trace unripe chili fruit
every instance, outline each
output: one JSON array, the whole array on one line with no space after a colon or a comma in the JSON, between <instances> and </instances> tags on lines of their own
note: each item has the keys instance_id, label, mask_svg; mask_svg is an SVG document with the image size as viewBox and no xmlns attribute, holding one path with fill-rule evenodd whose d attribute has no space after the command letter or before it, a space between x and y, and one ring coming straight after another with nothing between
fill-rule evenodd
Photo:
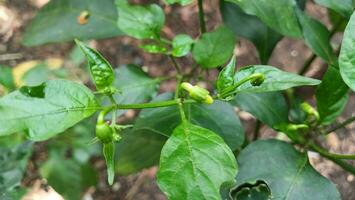
<instances>
[{"instance_id":1,"label":"unripe chili fruit","mask_svg":"<svg viewBox=\"0 0 355 200\"><path fill-rule=\"evenodd\" d=\"M113 128L108 125L107 123L101 123L96 125L96 136L101 142L105 144L113 141L114 138L113 137L114 133Z\"/></svg>"}]
</instances>

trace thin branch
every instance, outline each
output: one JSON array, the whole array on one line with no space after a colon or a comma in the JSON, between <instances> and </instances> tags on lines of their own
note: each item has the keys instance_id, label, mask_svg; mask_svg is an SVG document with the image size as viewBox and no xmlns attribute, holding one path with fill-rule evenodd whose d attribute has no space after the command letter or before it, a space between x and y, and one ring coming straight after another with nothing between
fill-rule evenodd
<instances>
[{"instance_id":1,"label":"thin branch","mask_svg":"<svg viewBox=\"0 0 355 200\"><path fill-rule=\"evenodd\" d=\"M203 0L198 0L199 21L201 34L205 33L207 29L206 26L204 15L203 2Z\"/></svg>"}]
</instances>

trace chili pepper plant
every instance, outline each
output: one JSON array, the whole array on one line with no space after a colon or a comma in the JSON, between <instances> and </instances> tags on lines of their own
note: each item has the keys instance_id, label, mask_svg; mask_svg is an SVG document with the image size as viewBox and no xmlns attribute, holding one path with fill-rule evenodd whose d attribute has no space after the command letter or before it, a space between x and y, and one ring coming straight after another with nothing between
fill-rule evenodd
<instances>
[{"instance_id":1,"label":"chili pepper plant","mask_svg":"<svg viewBox=\"0 0 355 200\"><path fill-rule=\"evenodd\" d=\"M354 0L315 0L316 3L327 8L332 23L328 27L305 12L306 0L221 0L219 9L223 22L211 28L206 28L209 22L205 17L203 0L166 0L159 3L134 3L122 0L74 0L68 1L52 0L42 8L27 28L22 41L26 47L58 42L72 42L76 53L74 57L85 56L87 69L93 82L85 85L81 82L57 78L30 85L15 85L10 67L0 66L0 82L7 92L0 100L0 135L7 139L2 146L0 186L1 198L13 199L25 189L19 185L31 154L31 150L39 141L47 141L48 159L39 166L40 174L51 186L68 199L79 199L81 191L88 186L96 184L96 178L86 178L87 174L96 174L89 163L92 156L104 158L106 165L108 186L114 185L116 174L127 175L155 165L160 166L156 176L158 187L171 200L216 200L220 199L257 200L275 199L296 200L336 200L342 197L334 184L317 172L309 162L308 152L316 152L355 176L355 166L347 160L355 160L355 155L332 152L322 145L326 135L354 122L355 116L339 123L335 121L343 111L355 86L355 25ZM164 55L171 61L169 66L174 72L172 76L150 77L142 67L134 64L115 67L98 51L89 46L88 40L124 36L130 36L140 42L139 48L148 53ZM277 66L268 65L273 49L283 37L290 37L304 42L313 53L297 73L286 72ZM199 35L194 37L184 33L175 33L175 37L168 37L161 32L165 22L164 8L177 9L182 6L196 6L198 10L197 18ZM256 48L260 62L237 68L238 58L234 52L240 38L250 40ZM253 138L247 138L236 109L251 113L257 119ZM327 71L321 78L317 79L304 76L316 58L321 58ZM260 129L263 125L271 128L278 136L272 139L260 139ZM159 85L172 80L176 82L175 90L158 94ZM303 99L297 92L296 87L314 88L311 99ZM138 111L137 117L129 121L118 120L129 108ZM329 41L334 34L344 32L341 44L334 44ZM191 66L181 65L181 58L193 61ZM205 75L212 72L218 73L212 82ZM98 147L101 151L92 151Z\"/></svg>"}]
</instances>

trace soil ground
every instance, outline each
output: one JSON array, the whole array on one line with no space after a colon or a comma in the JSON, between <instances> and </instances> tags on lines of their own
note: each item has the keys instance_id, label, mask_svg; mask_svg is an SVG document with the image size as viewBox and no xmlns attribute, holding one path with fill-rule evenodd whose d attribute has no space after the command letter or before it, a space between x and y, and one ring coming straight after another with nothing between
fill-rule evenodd
<instances>
[{"instance_id":1,"label":"soil ground","mask_svg":"<svg viewBox=\"0 0 355 200\"><path fill-rule=\"evenodd\" d=\"M56 44L28 48L21 45L20 41L26 26L36 13L48 0L0 0L0 63L12 66L24 61L33 60L43 60L49 58L65 58L73 45L72 43ZM97 188L88 188L84 199L92 199L105 200L116 199L159 200L166 199L155 184L155 174L158 168L154 167L137 174L119 178L112 188L107 187L106 180L102 178ZM149 72L152 76L160 76L174 73L168 66L172 64L164 56L148 54L137 48L137 41L127 37L121 37L97 41L96 46L114 65L132 63L136 63L148 66ZM198 25L197 6L193 4L185 7L174 6L165 8L167 22L163 31L167 38L171 38L178 33L186 33L195 37L199 36ZM308 48L300 41L284 38L277 46L269 63L270 65L277 66L288 71L295 72L299 71L305 61L311 54ZM332 163L319 157L319 155L311 153L311 162L321 174L331 179L337 186L344 200L355 200L355 177ZM323 145L334 152L345 153L355 153L355 124L351 124L345 128L331 134L323 140ZM255 47L249 42L240 38L236 50L238 61L238 66L244 66L250 64L258 64L258 60ZM218 8L218 0L204 0L208 30L212 30L215 26L222 22ZM306 9L309 14L319 19L329 27L331 27L326 9L309 2ZM317 59L313 64L306 76L321 77L327 67L322 61ZM256 119L246 113L240 112L240 114L247 133L252 134ZM342 121L348 117L354 115L355 97L352 93L350 100L344 113L337 121ZM276 133L265 127L261 128L262 137L274 137ZM161 91L173 90L175 86L173 82L167 82L161 87ZM181 65L187 68L192 64L190 58L179 60ZM299 93L306 99L312 98L312 91L306 90ZM341 33L333 37L333 44L338 46L341 39ZM136 0L141 3L154 2L163 3L158 1ZM43 148L36 148L35 154L40 154ZM36 181L24 181L32 186ZM215 73L210 73L211 80L215 77ZM99 173L104 174L105 170L101 168Z\"/></svg>"}]
</instances>

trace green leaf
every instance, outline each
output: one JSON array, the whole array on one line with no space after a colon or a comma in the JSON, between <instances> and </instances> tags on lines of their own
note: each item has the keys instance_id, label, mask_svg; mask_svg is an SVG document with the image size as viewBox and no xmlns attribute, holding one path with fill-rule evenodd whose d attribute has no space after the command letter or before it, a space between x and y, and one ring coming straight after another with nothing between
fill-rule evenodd
<instances>
[{"instance_id":1,"label":"green leaf","mask_svg":"<svg viewBox=\"0 0 355 200\"><path fill-rule=\"evenodd\" d=\"M222 94L226 88L231 86L234 85L234 79L236 63L236 56L233 56L230 61L223 70L219 73L217 81L217 92L220 94Z\"/></svg>"},{"instance_id":2,"label":"green leaf","mask_svg":"<svg viewBox=\"0 0 355 200\"><path fill-rule=\"evenodd\" d=\"M272 53L274 48L278 42L282 37L280 34L267 27L261 20L254 16L246 14L238 5L224 1L220 1L220 8L224 23L238 36L246 38L253 42L258 51L261 63L266 64L268 61Z\"/></svg>"},{"instance_id":3,"label":"green leaf","mask_svg":"<svg viewBox=\"0 0 355 200\"><path fill-rule=\"evenodd\" d=\"M185 104L184 110L185 110L188 120L192 123L208 129L216 133L222 137L232 150L240 148L244 141L244 132L241 123L232 106L226 102L216 101L212 105L194 104ZM171 107L148 109L143 109L138 117L133 129L140 130L152 131L158 134L166 136L170 136L174 129L181 121L178 109L176 106L169 106ZM169 93L164 93L156 98L154 101L170 100L173 96Z\"/></svg>"},{"instance_id":4,"label":"green leaf","mask_svg":"<svg viewBox=\"0 0 355 200\"><path fill-rule=\"evenodd\" d=\"M331 9L335 11L339 14L346 18L350 18L351 14L352 14L353 10L352 0L340 0L342 1L336 0L315 0L316 3Z\"/></svg>"},{"instance_id":5,"label":"green leaf","mask_svg":"<svg viewBox=\"0 0 355 200\"><path fill-rule=\"evenodd\" d=\"M112 84L115 78L113 69L109 62L97 51L87 46L82 42L76 39L75 40L76 44L77 44L85 55L88 61L88 63L91 75L98 90L104 90L110 87Z\"/></svg>"},{"instance_id":6,"label":"green leaf","mask_svg":"<svg viewBox=\"0 0 355 200\"><path fill-rule=\"evenodd\" d=\"M141 48L146 52L154 54L166 54L168 53L168 49L166 48L164 44L154 43L150 43L152 44L145 44L138 46Z\"/></svg>"},{"instance_id":7,"label":"green leaf","mask_svg":"<svg viewBox=\"0 0 355 200\"><path fill-rule=\"evenodd\" d=\"M226 63L231 56L233 52L235 45L235 38L233 32L228 28L224 26L221 26L212 32L204 33L201 37L195 44L193 48L192 54L197 63L204 68L215 68L222 65Z\"/></svg>"},{"instance_id":8,"label":"green leaf","mask_svg":"<svg viewBox=\"0 0 355 200\"><path fill-rule=\"evenodd\" d=\"M183 6L187 5L193 2L193 0L166 0L164 1L168 4L172 4L177 3Z\"/></svg>"},{"instance_id":9,"label":"green leaf","mask_svg":"<svg viewBox=\"0 0 355 200\"><path fill-rule=\"evenodd\" d=\"M271 128L275 128L279 125L284 123L288 123L288 106L282 94L278 92L258 93L250 93L246 92L238 94L233 101L231 101L232 104L247 112L251 113L253 115L262 122L266 124Z\"/></svg>"},{"instance_id":10,"label":"green leaf","mask_svg":"<svg viewBox=\"0 0 355 200\"><path fill-rule=\"evenodd\" d=\"M117 11L115 8L113 0L51 0L48 4L43 7L39 12L26 30L22 43L28 46L40 45L48 43L56 42L71 41L76 38L84 40L93 39L99 39L122 35L122 32L118 29L116 24L117 16ZM90 16L87 23L82 25L78 23L78 17L84 11L88 12Z\"/></svg>"},{"instance_id":11,"label":"green leaf","mask_svg":"<svg viewBox=\"0 0 355 200\"><path fill-rule=\"evenodd\" d=\"M97 181L97 174L91 165L87 164L83 164L71 159L64 158L64 155L60 155L59 152L52 150L50 153L49 159L40 167L40 172L41 176L45 178L52 187L67 200L75 200L79 199L84 190L90 186L96 185Z\"/></svg>"},{"instance_id":12,"label":"green leaf","mask_svg":"<svg viewBox=\"0 0 355 200\"><path fill-rule=\"evenodd\" d=\"M15 187L20 186L22 178L27 166L29 157L30 157L32 150L32 142L27 142L10 147L5 147L1 146L0 149L0 196L5 193L13 190Z\"/></svg>"},{"instance_id":13,"label":"green leaf","mask_svg":"<svg viewBox=\"0 0 355 200\"><path fill-rule=\"evenodd\" d=\"M295 9L298 9L297 4L295 0L270 0L266 1L254 0L226 0L236 4L240 6L244 11L246 13L250 15L254 15L258 17L262 21L275 31L281 33L282 35L299 38L302 36L301 30L299 26Z\"/></svg>"},{"instance_id":14,"label":"green leaf","mask_svg":"<svg viewBox=\"0 0 355 200\"><path fill-rule=\"evenodd\" d=\"M94 96L88 88L80 84L64 80L52 80L35 87L23 87L18 91L13 92L6 96L0 99L0 115L4 117L0 117L0 135L6 135L21 131L25 131L30 139L35 140L45 140L55 135L64 131L85 118L90 116L100 108Z\"/></svg>"},{"instance_id":15,"label":"green leaf","mask_svg":"<svg viewBox=\"0 0 355 200\"><path fill-rule=\"evenodd\" d=\"M187 55L191 50L192 45L194 42L194 40L188 35L184 34L180 34L176 36L175 36L172 42L172 55L176 57L181 57Z\"/></svg>"},{"instance_id":16,"label":"green leaf","mask_svg":"<svg viewBox=\"0 0 355 200\"><path fill-rule=\"evenodd\" d=\"M353 90L355 90L355 66L355 36L354 31L355 33L355 11L352 15L350 20L345 30L339 57L339 66L341 75L345 83Z\"/></svg>"},{"instance_id":17,"label":"green leaf","mask_svg":"<svg viewBox=\"0 0 355 200\"><path fill-rule=\"evenodd\" d=\"M13 78L12 69L9 67L2 65L0 65L0 84L4 86L6 88L10 90L16 89L15 88L15 84Z\"/></svg>"},{"instance_id":18,"label":"green leaf","mask_svg":"<svg viewBox=\"0 0 355 200\"><path fill-rule=\"evenodd\" d=\"M154 79L150 77L139 67L135 65L127 65L119 68L115 70L115 76L116 78L113 84L113 86L117 88L120 92L115 94L114 97L117 103L122 104L127 104L142 103L150 100L154 96L155 96L159 86L160 79ZM125 113L125 110L117 110L118 115Z\"/></svg>"},{"instance_id":19,"label":"green leaf","mask_svg":"<svg viewBox=\"0 0 355 200\"><path fill-rule=\"evenodd\" d=\"M317 85L321 83L321 81L314 79L283 71L280 70L274 67L263 65L254 65L242 68L239 72L237 72L234 78L236 83L246 77L251 75L255 73L260 73L264 74L265 78L264 82L259 86L252 86L250 82L245 83L236 89L236 92L267 92L285 90L293 87L302 86L310 86Z\"/></svg>"},{"instance_id":20,"label":"green leaf","mask_svg":"<svg viewBox=\"0 0 355 200\"><path fill-rule=\"evenodd\" d=\"M294 149L292 145L276 140L273 139L269 140L260 140L250 144L238 155L238 163L240 168L236 180L239 185L247 183L252 184L260 180L264 181L267 184L271 191L272 199L303 200L313 200L317 199L328 200L340 200L340 195L335 186L328 180L320 175L309 163L307 155L299 152Z\"/></svg>"},{"instance_id":21,"label":"green leaf","mask_svg":"<svg viewBox=\"0 0 355 200\"><path fill-rule=\"evenodd\" d=\"M124 33L137 39L156 39L160 37L160 32L164 24L165 20L164 12L159 6L155 4L151 4L147 6L131 5L125 3L119 2L122 0L116 0L117 8L119 12L118 21L118 26Z\"/></svg>"},{"instance_id":22,"label":"green leaf","mask_svg":"<svg viewBox=\"0 0 355 200\"><path fill-rule=\"evenodd\" d=\"M125 175L138 172L143 169L150 167L159 163L160 154L161 150L167 139L167 137L156 133L156 132L146 129L136 129L134 130L125 131L122 135L122 139L116 146L116 160L115 164L116 168L116 172Z\"/></svg>"},{"instance_id":23,"label":"green leaf","mask_svg":"<svg viewBox=\"0 0 355 200\"><path fill-rule=\"evenodd\" d=\"M338 70L333 67L334 66L329 66L327 71L323 77L322 82L318 87L316 93L317 105L317 109L320 115L320 120L322 124L330 124L341 114L345 107L349 97L348 93L349 89L345 83L344 83Z\"/></svg>"},{"instance_id":24,"label":"green leaf","mask_svg":"<svg viewBox=\"0 0 355 200\"><path fill-rule=\"evenodd\" d=\"M301 28L304 40L308 47L310 47L315 54L322 58L327 62L330 64L336 64L337 62L337 58L335 54L334 55L333 50L330 44L330 33L326 27L323 24L307 15L303 12L301 10L297 9L296 11Z\"/></svg>"},{"instance_id":25,"label":"green leaf","mask_svg":"<svg viewBox=\"0 0 355 200\"><path fill-rule=\"evenodd\" d=\"M220 194L220 189L222 185L235 183L233 179L237 172L237 164L231 150L217 134L207 129L186 122L174 129L173 133L164 146L162 150L160 162L160 168L157 176L159 188L167 195L170 200L193 199L202 199L217 200L221 199Z\"/></svg>"}]
</instances>

